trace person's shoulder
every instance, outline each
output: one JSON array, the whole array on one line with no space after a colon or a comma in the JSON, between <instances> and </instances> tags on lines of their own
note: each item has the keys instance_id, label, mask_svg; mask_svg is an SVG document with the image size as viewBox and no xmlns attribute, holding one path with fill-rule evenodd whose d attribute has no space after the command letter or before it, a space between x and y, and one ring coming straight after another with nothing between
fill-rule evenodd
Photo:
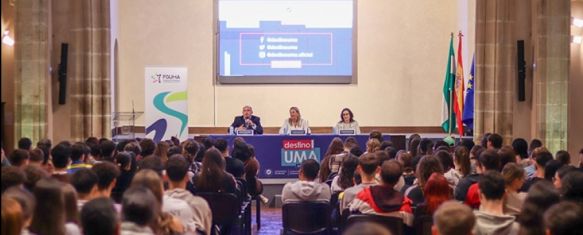
<instances>
[{"instance_id":1,"label":"person's shoulder","mask_svg":"<svg viewBox=\"0 0 583 235\"><path fill-rule=\"evenodd\" d=\"M253 119L260 120L260 117L255 115L252 115L251 118Z\"/></svg>"}]
</instances>

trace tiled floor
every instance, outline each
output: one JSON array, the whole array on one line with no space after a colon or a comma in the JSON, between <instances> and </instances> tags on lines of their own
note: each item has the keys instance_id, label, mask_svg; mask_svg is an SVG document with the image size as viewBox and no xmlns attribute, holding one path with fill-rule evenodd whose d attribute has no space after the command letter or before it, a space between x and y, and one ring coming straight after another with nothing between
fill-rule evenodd
<instances>
[{"instance_id":1,"label":"tiled floor","mask_svg":"<svg viewBox=\"0 0 583 235\"><path fill-rule=\"evenodd\" d=\"M261 207L261 227L260 231L257 231L256 227L255 214L255 210L253 206L252 216L253 220L252 221L253 234L265 235L269 235L280 234L282 226L282 221L281 208L275 208Z\"/></svg>"}]
</instances>

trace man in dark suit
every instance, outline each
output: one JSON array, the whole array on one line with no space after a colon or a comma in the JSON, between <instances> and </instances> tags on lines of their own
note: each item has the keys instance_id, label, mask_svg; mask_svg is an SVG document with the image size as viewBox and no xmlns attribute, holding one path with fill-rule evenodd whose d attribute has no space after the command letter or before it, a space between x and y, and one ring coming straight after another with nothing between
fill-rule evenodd
<instances>
[{"instance_id":1,"label":"man in dark suit","mask_svg":"<svg viewBox=\"0 0 583 235\"><path fill-rule=\"evenodd\" d=\"M256 116L252 115L253 113L252 107L247 105L243 107L243 109L242 116L236 116L231 126L233 130L233 131L240 130L253 130L255 134L263 134L263 129L260 122L260 118Z\"/></svg>"}]
</instances>

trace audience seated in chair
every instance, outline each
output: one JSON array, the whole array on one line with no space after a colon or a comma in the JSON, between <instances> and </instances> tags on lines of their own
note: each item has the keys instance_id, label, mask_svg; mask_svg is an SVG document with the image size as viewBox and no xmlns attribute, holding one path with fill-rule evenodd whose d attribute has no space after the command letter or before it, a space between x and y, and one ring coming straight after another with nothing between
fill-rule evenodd
<instances>
[{"instance_id":1,"label":"audience seated in chair","mask_svg":"<svg viewBox=\"0 0 583 235\"><path fill-rule=\"evenodd\" d=\"M392 216L402 218L404 223L409 226L413 226L413 216L411 206L411 200L404 196L393 188L398 181L402 174L402 166L395 160L390 160L384 162L381 168L381 172L382 184L363 189L360 193L359 192L350 207L351 214L352 213L375 214L387 216Z\"/></svg>"},{"instance_id":2,"label":"audience seated in chair","mask_svg":"<svg viewBox=\"0 0 583 235\"><path fill-rule=\"evenodd\" d=\"M484 172L489 171L498 171L500 164L500 158L497 151L489 149L481 152L476 163L476 168L477 174L472 174L467 177L463 178L458 184L455 190L454 195L456 200L462 201L474 209L478 209L480 205L480 198L478 190L478 184L476 184L479 180Z\"/></svg>"},{"instance_id":3,"label":"audience seated in chair","mask_svg":"<svg viewBox=\"0 0 583 235\"><path fill-rule=\"evenodd\" d=\"M560 203L556 204L547 210L544 215L544 223L546 227L546 234L553 235L573 235L577 234L579 235L583 233L583 223L581 223L581 218L583 218L583 207L573 202L564 201Z\"/></svg>"},{"instance_id":4,"label":"audience seated in chair","mask_svg":"<svg viewBox=\"0 0 583 235\"><path fill-rule=\"evenodd\" d=\"M211 231L212 221L212 214L209 206L205 199L197 196L193 196L190 192L186 190L186 186L189 179L188 174L189 164L183 156L178 154L169 158L166 168L166 172L169 180L169 189L164 192L164 201L169 201L169 198L179 199L185 201L191 207L193 217L188 219L187 221L192 221L193 227L186 227L186 232L189 233L201 232L205 234L209 235ZM185 224L184 220L182 224Z\"/></svg>"},{"instance_id":5,"label":"audience seated in chair","mask_svg":"<svg viewBox=\"0 0 583 235\"><path fill-rule=\"evenodd\" d=\"M476 224L474 232L477 235L488 235L492 234L507 235L514 235L518 234L519 226L515 221L515 217L510 215L505 215L503 212L504 201L503 200L505 193L505 184L504 179L501 174L496 171L488 171L482 175L478 184L479 185L481 206L479 211L475 211L474 213L476 217Z\"/></svg>"},{"instance_id":6,"label":"audience seated in chair","mask_svg":"<svg viewBox=\"0 0 583 235\"><path fill-rule=\"evenodd\" d=\"M299 180L295 182L291 183L287 183L283 188L282 193L282 201L284 204L289 202L306 201L329 202L331 195L330 188L326 184L320 183L315 181L318 175L318 173L320 168L319 163L312 159L309 159L302 162L299 172Z\"/></svg>"},{"instance_id":7,"label":"audience seated in chair","mask_svg":"<svg viewBox=\"0 0 583 235\"><path fill-rule=\"evenodd\" d=\"M357 170L361 177L362 182L359 184L352 187L345 189L341 201L339 210L342 212L345 208L349 208L351 203L359 192L366 188L373 185L377 185L377 181L375 180L375 176L380 170L378 162L374 154L365 154L359 158L359 165L357 166Z\"/></svg>"}]
</instances>

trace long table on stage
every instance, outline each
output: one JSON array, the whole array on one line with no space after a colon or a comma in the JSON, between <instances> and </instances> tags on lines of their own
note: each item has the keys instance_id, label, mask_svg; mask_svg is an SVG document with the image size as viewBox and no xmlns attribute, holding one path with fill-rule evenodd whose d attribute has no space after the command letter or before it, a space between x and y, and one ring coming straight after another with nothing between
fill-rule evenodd
<instances>
[{"instance_id":1,"label":"long table on stage","mask_svg":"<svg viewBox=\"0 0 583 235\"><path fill-rule=\"evenodd\" d=\"M326 151L333 138L338 137L343 140L349 137L345 135L313 134L311 135L263 135L245 136L223 135L209 135L208 138L213 139L223 138L228 141L230 147L232 146L234 138L239 137L243 138L247 143L254 146L257 159L260 162L261 168L259 172L259 178L264 179L282 179L297 178L298 174L299 166L303 160L310 159L314 159L320 162L323 158ZM384 135L384 140L391 140L397 149L405 149L406 135ZM370 136L367 135L353 135L364 152L366 149L366 142Z\"/></svg>"}]
</instances>

